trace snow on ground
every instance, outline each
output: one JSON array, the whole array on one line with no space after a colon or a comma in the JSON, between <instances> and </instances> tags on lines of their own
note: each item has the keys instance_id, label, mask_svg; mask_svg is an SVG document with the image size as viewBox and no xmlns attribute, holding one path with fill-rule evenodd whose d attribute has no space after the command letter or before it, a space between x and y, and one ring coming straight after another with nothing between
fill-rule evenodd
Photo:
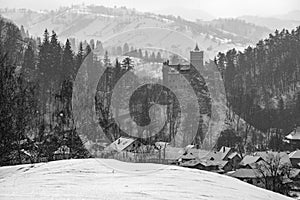
<instances>
[{"instance_id":1,"label":"snow on ground","mask_svg":"<svg viewBox=\"0 0 300 200\"><path fill-rule=\"evenodd\" d=\"M210 172L173 166L167 166L155 164L127 163L114 160L104 159L74 159L68 160L56 161L45 163L0 167L0 199L98 199L113 200L120 199L124 200L147 199L178 199L182 200L186 199L217 200L253 199L268 200L282 200L290 198L248 184L233 178ZM113 170L114 167L123 170Z\"/></svg>"}]
</instances>

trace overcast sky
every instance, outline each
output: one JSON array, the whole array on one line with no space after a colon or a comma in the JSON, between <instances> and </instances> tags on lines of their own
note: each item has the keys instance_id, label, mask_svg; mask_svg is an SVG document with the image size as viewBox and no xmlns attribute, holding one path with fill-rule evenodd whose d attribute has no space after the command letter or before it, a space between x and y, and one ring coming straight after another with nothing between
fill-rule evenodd
<instances>
[{"instance_id":1,"label":"overcast sky","mask_svg":"<svg viewBox=\"0 0 300 200\"><path fill-rule=\"evenodd\" d=\"M284 14L290 11L300 9L300 0L84 0L15 0L0 0L0 7L5 8L5 7L12 8L27 8L35 10L48 9L56 9L62 6L68 6L72 4L82 4L80 3L102 5L111 7L115 6L125 6L129 8L135 8L140 11L151 11L149 12L164 10L168 10L171 6L175 10L174 8L183 8L187 11L190 9L197 10L201 10L209 13L215 17L235 17L243 15L249 15L268 16ZM177 13L170 13L175 15Z\"/></svg>"}]
</instances>

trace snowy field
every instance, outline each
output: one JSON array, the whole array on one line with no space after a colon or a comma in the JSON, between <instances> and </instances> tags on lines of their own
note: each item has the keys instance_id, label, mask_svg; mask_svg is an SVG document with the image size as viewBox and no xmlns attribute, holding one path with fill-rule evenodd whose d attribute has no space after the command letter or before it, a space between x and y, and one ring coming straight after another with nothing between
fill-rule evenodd
<instances>
[{"instance_id":1,"label":"snowy field","mask_svg":"<svg viewBox=\"0 0 300 200\"><path fill-rule=\"evenodd\" d=\"M237 199L244 200L252 199L269 200L282 200L290 198L253 186L227 176L204 171L173 166L166 166L155 164L126 163L114 160L96 159L75 159L73 160L64 160L45 163L0 167L0 199L92 199L115 200L156 199L165 200L169 199L188 200L233 200Z\"/></svg>"}]
</instances>

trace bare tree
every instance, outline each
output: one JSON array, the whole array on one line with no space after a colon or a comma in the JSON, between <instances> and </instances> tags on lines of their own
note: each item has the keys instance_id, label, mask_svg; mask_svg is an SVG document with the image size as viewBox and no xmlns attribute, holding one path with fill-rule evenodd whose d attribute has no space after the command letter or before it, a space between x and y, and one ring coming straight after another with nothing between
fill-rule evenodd
<instances>
[{"instance_id":1,"label":"bare tree","mask_svg":"<svg viewBox=\"0 0 300 200\"><path fill-rule=\"evenodd\" d=\"M261 178L265 185L265 188L271 190L275 192L286 194L288 193L289 189L286 184L289 179L291 172L292 168L290 163L285 161L284 160L283 156L278 153L268 153L268 154L265 160L256 164L257 173L257 177Z\"/></svg>"}]
</instances>

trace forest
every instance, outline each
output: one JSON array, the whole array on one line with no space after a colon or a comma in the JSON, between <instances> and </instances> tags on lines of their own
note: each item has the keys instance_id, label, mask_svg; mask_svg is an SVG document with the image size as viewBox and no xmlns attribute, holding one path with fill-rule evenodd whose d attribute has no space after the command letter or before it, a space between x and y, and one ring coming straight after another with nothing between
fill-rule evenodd
<instances>
[{"instance_id":1,"label":"forest","mask_svg":"<svg viewBox=\"0 0 300 200\"><path fill-rule=\"evenodd\" d=\"M42 38L32 38L22 25L20 29L12 23L0 17L0 47L1 83L0 87L1 91L1 121L0 150L1 154L0 165L7 165L28 162L36 162L54 160L54 154L60 147L67 146L70 150L70 158L84 158L92 156L84 147L85 140L100 141L107 139L111 143L124 134L115 123L110 109L111 91L122 75L133 70L134 64L130 57L140 58L143 62L163 62L160 53L149 52L135 49L126 43L121 47L117 47L119 53L125 56L124 60L117 60L111 61L108 51L104 51L101 41L80 42L76 53L72 46L76 46L73 39L67 39L65 44L61 44L56 33L45 30ZM83 99L91 102L95 97L96 105L97 120L91 120L91 124L83 125L79 131L72 112L72 94L75 80L83 61L90 67L84 72L87 78L93 77L94 69L106 67L105 75L101 77L97 88L98 92L96 97L88 96ZM89 86L85 80L78 80L82 90L90 90ZM86 106L81 116L88 118L92 108ZM95 135L98 124L103 128L105 135ZM84 131L85 138L80 137L80 131ZM137 103L140 98L133 98ZM100 55L93 54L94 51ZM112 54L115 52L109 49Z\"/></svg>"},{"instance_id":2,"label":"forest","mask_svg":"<svg viewBox=\"0 0 300 200\"><path fill-rule=\"evenodd\" d=\"M158 53L143 51L130 46L126 43L121 46L108 49L103 48L101 41L80 42L76 50L74 38L67 39L63 45L59 40L56 33L45 30L42 38L32 38L27 31L0 17L0 74L1 78L0 87L1 92L0 145L0 165L5 165L22 163L29 157L32 162L39 162L43 160L52 160L55 152L58 148L65 145L69 147L71 158L83 158L92 156L84 147L84 141L79 136L77 127L72 112L72 93L75 79L79 69L85 59L93 67L108 67L103 80L99 81L97 97L86 97L87 101L96 100L96 111L98 119L93 126L89 124L83 127L83 131L94 134L96 125L100 124L110 142L115 140L125 132L120 131L113 119L110 108L111 90L123 74L133 72L134 64L130 57L138 58L145 62L163 62L162 55ZM268 149L283 150L285 146L282 140L287 133L300 123L300 95L299 88L300 66L300 27L290 31L286 30L276 31L267 38L258 42L255 46L250 46L243 51L232 49L224 53L219 53L214 60L221 74L225 87L228 107L227 120L232 122L236 121L231 130L224 130L220 136L222 145L228 146L227 141L234 147L237 143L243 146L251 146L257 150ZM178 116L176 105L170 114L169 123L173 125L171 134L175 134L178 125L173 115ZM157 96L150 96L145 99L138 97L146 91L139 90L133 100L141 104L147 99L153 101ZM109 56L121 54L128 57L122 60L111 61ZM202 130L198 130L197 144L201 142L205 136ZM104 139L88 133L86 138L95 141ZM136 106L130 107L137 113L149 109L149 105L138 110ZM185 118L183 132L191 122ZM87 108L83 116L87 117L92 108ZM93 71L89 70L85 72L88 77L93 75ZM185 110L193 110L192 105L188 104ZM169 136L163 135L159 139L170 139ZM89 86L83 84L84 90L88 90ZM242 130L240 124L244 124L246 129ZM199 92L205 85L200 85ZM152 143L159 138L151 139ZM154 91L160 93L161 88ZM119 114L118 108L114 111ZM202 109L208 109L205 105ZM231 139L225 138L229 135ZM97 56L97 52L101 57Z\"/></svg>"},{"instance_id":3,"label":"forest","mask_svg":"<svg viewBox=\"0 0 300 200\"><path fill-rule=\"evenodd\" d=\"M243 139L247 140L249 131L252 127L259 132L266 133L266 139L269 146L264 148L281 149L285 147L282 141L285 135L299 125L300 101L299 85L300 71L300 26L294 30L290 31L284 29L281 31L276 30L273 34L269 34L268 38L261 40L253 47L250 46L243 51L239 51L232 49L224 53L220 53L216 56L215 61L224 81L228 106L230 111L229 116L238 115L237 125L242 117L248 124ZM250 138L253 145L257 145L263 139L254 134ZM234 128L238 131L238 128Z\"/></svg>"}]
</instances>

